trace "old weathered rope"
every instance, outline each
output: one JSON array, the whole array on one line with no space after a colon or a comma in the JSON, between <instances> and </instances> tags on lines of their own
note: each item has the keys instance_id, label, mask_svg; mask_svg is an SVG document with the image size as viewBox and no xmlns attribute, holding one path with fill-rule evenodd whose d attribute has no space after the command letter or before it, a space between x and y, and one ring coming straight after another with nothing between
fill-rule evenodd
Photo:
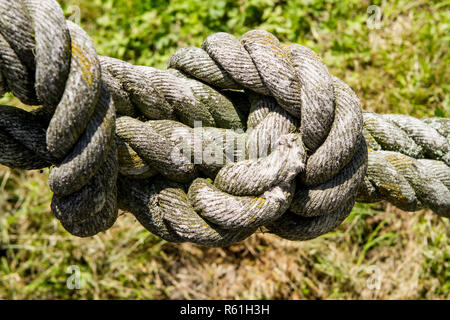
<instances>
[{"instance_id":1,"label":"old weathered rope","mask_svg":"<svg viewBox=\"0 0 450 320\"><path fill-rule=\"evenodd\" d=\"M314 238L335 228L347 217L356 200L370 202L386 199L406 211L429 208L441 216L450 216L450 119L436 118L417 119L403 115L380 115L362 111L357 96L343 81L331 75L316 53L301 45L280 43L271 33L259 30L247 32L239 40L226 33L217 33L207 38L201 48L188 47L179 50L169 59L168 70L137 66L109 57L98 57L90 39L80 27L66 20L60 7L54 0L0 0L0 94L11 92L25 104L42 106L31 112L9 106L0 106L0 163L14 168L37 169L52 166L48 183L53 192L52 211L70 233L84 237L94 235L111 227L117 218L118 207L130 212L150 231L169 241L179 242L188 241L209 246L225 246L242 240L261 228L288 239L303 240Z\"/></svg>"}]
</instances>

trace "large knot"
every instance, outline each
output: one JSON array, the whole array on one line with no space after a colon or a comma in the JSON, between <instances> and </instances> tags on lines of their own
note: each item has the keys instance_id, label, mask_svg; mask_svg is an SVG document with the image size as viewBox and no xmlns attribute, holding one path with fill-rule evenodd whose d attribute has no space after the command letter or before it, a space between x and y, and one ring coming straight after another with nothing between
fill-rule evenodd
<instances>
[{"instance_id":1,"label":"large knot","mask_svg":"<svg viewBox=\"0 0 450 320\"><path fill-rule=\"evenodd\" d=\"M10 91L25 104L43 106L30 113L16 108L1 106L0 111L0 136L2 140L2 163L24 169L34 169L54 165L49 178L49 184L53 193L52 210L69 232L80 236L90 236L107 229L113 224L117 217L115 184L117 173L117 160L114 142L114 130L115 110L107 88L101 83L101 69L96 51L89 37L80 27L65 19L62 10L54 0L7 1L0 0L0 62L3 79L2 86Z\"/></svg>"},{"instance_id":2,"label":"large knot","mask_svg":"<svg viewBox=\"0 0 450 320\"><path fill-rule=\"evenodd\" d=\"M362 132L363 122L358 98L346 84L329 73L326 67L312 50L296 44L283 45L270 32L250 31L238 39L226 33L218 33L207 38L201 48L188 47L179 50L171 57L166 71L131 64L109 57L98 57L89 38L81 28L65 20L60 8L54 0L12 2L0 0L0 63L1 69L0 92L10 91L24 103L43 106L31 112L9 107L0 108L1 163L14 167L32 169L53 165L48 182L53 192L52 211L68 231L79 236L91 236L110 227L116 219L118 206L133 213L147 229L169 241L189 241L210 246L225 246L243 239L262 227L282 237L299 240L310 239L332 230L344 220L353 206L367 167L367 149Z\"/></svg>"},{"instance_id":3,"label":"large knot","mask_svg":"<svg viewBox=\"0 0 450 320\"><path fill-rule=\"evenodd\" d=\"M119 154L120 168L127 168L125 175L147 177L158 174L187 186L179 186L173 198L161 191L161 200L152 203L184 203L180 207L160 205L158 221L167 221L169 228L158 235L174 241L171 230L177 230L178 241L194 241L191 230L196 229L215 235L201 240L203 244L219 245L264 225L272 232L289 239L309 239L330 231L342 222L354 205L356 191L366 172L367 150L362 134L362 117L358 98L346 84L329 74L326 67L312 50L299 45L283 45L270 33L263 31L251 31L238 40L229 34L220 33L207 37L201 49L192 47L180 49L170 58L168 66L179 71L163 72L154 68L136 67L111 58L101 57L102 65L118 83L124 84L122 97L127 95L131 101L137 101L145 82L156 89L146 91L146 99L158 102L161 118L177 119L185 124L170 120L152 120L144 122L125 116L117 120L117 134L125 143ZM136 212L139 220L151 230L163 230L154 219L156 210L141 210L150 199L129 181L123 183L124 206L128 211ZM148 106L139 99L138 110L148 114ZM200 114L208 121L194 125ZM179 227L180 221L189 221L190 227ZM198 214L206 223L199 227ZM240 96L236 90L244 90L246 95ZM202 175L214 180L195 178Z\"/></svg>"}]
</instances>

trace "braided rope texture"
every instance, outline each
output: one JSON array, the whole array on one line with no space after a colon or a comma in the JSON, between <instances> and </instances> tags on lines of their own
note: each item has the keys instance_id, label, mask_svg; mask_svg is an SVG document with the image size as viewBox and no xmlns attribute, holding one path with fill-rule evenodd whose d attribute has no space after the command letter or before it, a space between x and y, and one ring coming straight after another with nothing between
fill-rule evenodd
<instances>
[{"instance_id":1,"label":"braided rope texture","mask_svg":"<svg viewBox=\"0 0 450 320\"><path fill-rule=\"evenodd\" d=\"M403 115L381 115L361 110L360 101L348 85L331 74L315 52L298 44L281 44L275 36L263 30L250 31L238 39L227 33L213 34L206 39L201 48L189 47L180 49L171 56L166 70L134 65L109 57L98 56L90 39L80 27L65 19L62 10L55 0L0 0L0 95L10 91L25 104L40 106L31 112L9 106L0 106L0 163L10 167L29 170L50 167L49 186L54 194L51 207L55 216L70 233L82 237L92 236L111 227L117 219L119 208L131 212L145 228L168 241L181 242L188 241L207 246L227 246L244 239L259 229L293 240L311 239L333 230L346 218L356 201L372 202L384 199L403 209L412 211L428 207L441 216L450 217L450 119L438 118L418 119Z\"/></svg>"}]
</instances>

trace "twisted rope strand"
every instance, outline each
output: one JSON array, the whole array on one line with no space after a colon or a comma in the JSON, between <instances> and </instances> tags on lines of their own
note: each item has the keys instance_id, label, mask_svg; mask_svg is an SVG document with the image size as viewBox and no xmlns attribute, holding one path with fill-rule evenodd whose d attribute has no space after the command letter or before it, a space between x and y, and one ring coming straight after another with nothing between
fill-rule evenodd
<instances>
[{"instance_id":1,"label":"twisted rope strand","mask_svg":"<svg viewBox=\"0 0 450 320\"><path fill-rule=\"evenodd\" d=\"M348 216L356 201L372 202L384 199L405 210L431 209L439 215L450 217L450 119L428 118L419 120L405 115L382 115L361 111L359 99L349 86L331 74L315 52L298 44L281 44L275 36L263 30L250 31L238 39L229 34L219 33L209 36L200 48L189 47L180 49L170 57L167 70L133 65L114 58L98 56L90 39L81 28L65 19L61 9L55 0L0 1L0 95L10 91L25 104L42 106L31 112L8 106L0 106L0 163L14 168L37 169L52 166L48 184L53 192L52 211L70 233L84 238L111 228L117 218L118 208L131 212L146 229L169 241L178 242L188 241L208 246L225 246L241 241L260 228L291 240L307 240L333 230Z\"/></svg>"}]
</instances>

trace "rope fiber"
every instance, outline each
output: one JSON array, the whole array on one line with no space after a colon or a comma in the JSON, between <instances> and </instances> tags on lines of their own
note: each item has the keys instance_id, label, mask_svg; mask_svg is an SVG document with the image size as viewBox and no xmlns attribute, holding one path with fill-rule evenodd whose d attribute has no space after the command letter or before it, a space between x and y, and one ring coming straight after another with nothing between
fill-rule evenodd
<instances>
[{"instance_id":1,"label":"rope fiber","mask_svg":"<svg viewBox=\"0 0 450 320\"><path fill-rule=\"evenodd\" d=\"M110 228L117 219L119 208L132 213L147 230L170 242L192 242L207 246L227 246L243 240L259 229L293 240L305 240L315 238L334 229L348 216L356 201L371 202L386 200L405 210L412 211L427 208L444 217L450 217L450 118L417 119L406 115L383 115L362 111L359 99L348 85L330 73L318 55L308 48L297 44L283 44L269 32L258 30L248 32L238 39L228 33L217 33L208 37L200 48L190 47L179 49L170 57L167 70L135 65L116 59L98 55L90 38L79 26L65 19L61 8L55 0L0 0L0 96L9 91L25 104L40 106L31 112L10 106L0 106L0 163L13 168L30 170L50 167L49 186L54 195L51 206L53 214L72 235L88 237Z\"/></svg>"}]
</instances>

